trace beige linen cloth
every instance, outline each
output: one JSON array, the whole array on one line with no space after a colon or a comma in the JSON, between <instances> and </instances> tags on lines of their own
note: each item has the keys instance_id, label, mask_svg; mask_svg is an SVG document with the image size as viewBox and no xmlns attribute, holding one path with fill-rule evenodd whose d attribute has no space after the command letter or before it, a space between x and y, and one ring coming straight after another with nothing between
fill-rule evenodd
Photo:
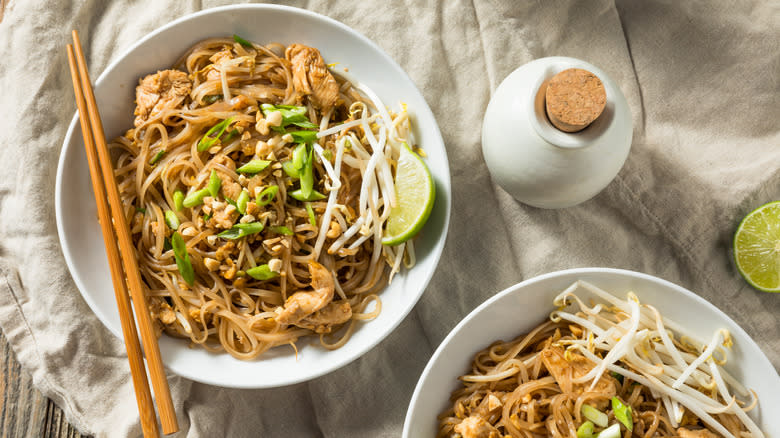
<instances>
[{"instance_id":1,"label":"beige linen cloth","mask_svg":"<svg viewBox=\"0 0 780 438\"><path fill-rule=\"evenodd\" d=\"M462 317L497 291L538 274L571 267L600 266L632 269L663 277L699 293L733 318L754 338L775 366L780 368L780 296L753 291L739 276L731 259L731 237L740 218L757 206L780 197L780 10L777 2L716 0L709 2L645 1L473 1L421 2L353 1L295 2L349 25L377 43L409 73L435 113L449 153L454 201L447 244L436 274L416 308L388 338L351 365L307 383L271 390L222 389L171 376L170 381L183 436L378 437L398 437L415 383L433 350ZM123 343L102 326L80 296L65 265L56 234L53 193L57 161L66 128L75 111L65 52L71 28L79 28L94 78L135 40L173 19L223 2L11 0L0 24L0 164L0 325L22 364L40 390L64 409L69 420L84 433L114 437L141 435ZM553 55L574 56L600 66L617 81L630 103L635 125L632 150L620 174L600 195L578 207L544 211L518 203L493 183L481 156L480 123L492 91L513 69L533 59Z\"/></svg>"}]
</instances>

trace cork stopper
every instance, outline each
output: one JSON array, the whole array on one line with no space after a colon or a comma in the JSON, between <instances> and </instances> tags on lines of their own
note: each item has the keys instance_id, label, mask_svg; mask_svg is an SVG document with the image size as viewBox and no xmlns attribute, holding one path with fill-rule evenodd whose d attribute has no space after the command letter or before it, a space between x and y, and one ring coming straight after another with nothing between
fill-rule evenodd
<instances>
[{"instance_id":1,"label":"cork stopper","mask_svg":"<svg viewBox=\"0 0 780 438\"><path fill-rule=\"evenodd\" d=\"M599 117L605 108L606 100L606 94L604 86L599 78L587 70L572 68L558 73L549 80L546 90L545 97L547 115L551 123L561 131L571 133L583 130Z\"/></svg>"}]
</instances>

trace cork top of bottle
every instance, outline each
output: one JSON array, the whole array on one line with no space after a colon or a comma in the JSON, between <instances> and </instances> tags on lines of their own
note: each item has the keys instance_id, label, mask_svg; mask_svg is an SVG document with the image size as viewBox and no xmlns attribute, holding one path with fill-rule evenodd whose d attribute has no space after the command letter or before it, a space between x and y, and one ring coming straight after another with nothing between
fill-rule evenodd
<instances>
[{"instance_id":1,"label":"cork top of bottle","mask_svg":"<svg viewBox=\"0 0 780 438\"><path fill-rule=\"evenodd\" d=\"M571 133L583 130L599 117L605 108L606 100L606 94L604 86L599 78L587 70L575 68L570 68L555 75L548 82L545 94L545 103L547 115L551 123L561 131Z\"/></svg>"}]
</instances>

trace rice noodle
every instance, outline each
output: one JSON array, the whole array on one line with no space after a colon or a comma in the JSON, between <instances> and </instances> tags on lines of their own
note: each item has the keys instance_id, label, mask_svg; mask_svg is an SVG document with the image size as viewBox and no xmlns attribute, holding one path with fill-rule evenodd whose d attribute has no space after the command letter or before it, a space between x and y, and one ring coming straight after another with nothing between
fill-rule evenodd
<instances>
[{"instance_id":1,"label":"rice noodle","mask_svg":"<svg viewBox=\"0 0 780 438\"><path fill-rule=\"evenodd\" d=\"M581 411L586 403L607 413L609 423L617 420L609 402L614 398L631 407L632 432L621 426L622 437L680 436L683 428L691 432L703 427L708 433L730 438L747 437L761 438L765 436L746 411L756 407L755 393L749 400L739 400L732 392L745 396L748 392L721 367L728 359L728 352L723 349L719 360L712 356L722 346L729 347L732 339L725 329L717 330L708 344L684 342L693 335L679 324L662 317L655 307L641 304L631 291L624 300L584 281L576 281L557 296L553 302L559 308L551 313L549 319L529 333L509 342L497 342L475 356L468 374L460 377L463 386L451 394L452 406L439 416L439 437L472 436L532 437L543 436L576 436L578 429L586 420ZM598 298L587 305L581 291Z\"/></svg>"}]
</instances>

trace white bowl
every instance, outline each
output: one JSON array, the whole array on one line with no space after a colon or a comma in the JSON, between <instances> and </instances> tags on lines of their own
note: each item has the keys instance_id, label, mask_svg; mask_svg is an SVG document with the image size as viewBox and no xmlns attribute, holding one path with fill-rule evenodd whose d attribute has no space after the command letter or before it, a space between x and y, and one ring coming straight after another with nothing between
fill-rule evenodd
<instances>
[{"instance_id":1,"label":"white bowl","mask_svg":"<svg viewBox=\"0 0 780 438\"><path fill-rule=\"evenodd\" d=\"M415 244L418 257L416 267L398 275L390 286L381 292L382 312L376 319L361 324L346 345L336 351L329 351L319 346L318 337L298 341L299 352L297 360L293 348L279 347L253 361L240 361L227 354L211 354L200 348L189 348L187 341L164 336L159 341L164 364L174 373L195 380L219 386L253 388L277 387L305 381L330 372L352 361L373 347L399 324L417 302L433 274L444 245L450 214L450 177L445 148L435 119L423 97L403 70L378 46L345 25L328 18L305 10L275 5L237 5L207 10L181 18L149 34L111 63L96 82L95 90L107 138L115 138L133 125L134 91L140 77L170 66L193 44L204 38L236 34L259 43L304 43L319 48L327 62L338 62L339 68L348 67L351 74L373 89L387 105L397 107L400 101L407 103L415 128L416 139L428 155L427 162L436 184L437 199L429 220ZM73 278L85 300L105 326L117 336L122 336L100 230L80 130L75 116L65 139L59 163L55 192L57 224L64 255Z\"/></svg>"},{"instance_id":2,"label":"white bowl","mask_svg":"<svg viewBox=\"0 0 780 438\"><path fill-rule=\"evenodd\" d=\"M677 285L650 275L630 271L604 268L581 268L550 273L521 282L493 296L465 317L446 337L429 361L418 382L407 412L403 433L404 438L428 437L436 435L438 425L437 416L450 405L450 393L460 385L457 377L467 372L475 354L497 340L509 340L529 331L545 320L554 309L553 298L576 280L584 280L620 296L630 290L635 292L641 301L656 306L664 316L681 323L702 339L710 339L716 329L727 328L735 341L725 368L747 387L755 390L759 398L759 407L750 413L767 436L780 436L780 416L772 415L780 404L780 379L775 369L753 340L733 321L721 311L699 296Z\"/></svg>"}]
</instances>

